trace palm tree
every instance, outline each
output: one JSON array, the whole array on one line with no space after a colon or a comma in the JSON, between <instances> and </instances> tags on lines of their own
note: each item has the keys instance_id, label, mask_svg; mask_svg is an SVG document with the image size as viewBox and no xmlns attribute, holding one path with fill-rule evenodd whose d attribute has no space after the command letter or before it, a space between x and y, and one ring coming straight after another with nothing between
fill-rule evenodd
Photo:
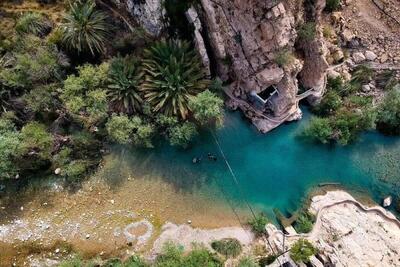
<instances>
[{"instance_id":1,"label":"palm tree","mask_svg":"<svg viewBox=\"0 0 400 267\"><path fill-rule=\"evenodd\" d=\"M95 10L95 4L93 0L82 0L85 2L77 1L70 3L70 10L64 18L63 29L64 33L62 39L68 48L72 49L76 49L79 53L84 52L89 50L93 56L95 53L104 51L104 46L108 36L110 35L110 26L106 20L106 14L101 11Z\"/></svg>"},{"instance_id":2,"label":"palm tree","mask_svg":"<svg viewBox=\"0 0 400 267\"><path fill-rule=\"evenodd\" d=\"M110 67L109 76L108 95L111 99L111 104L112 110L119 113L124 112L122 113L132 114L139 111L141 109L141 105L143 101L140 95L139 87L143 76L141 71L139 62L131 57L128 56L124 58L118 57L112 60Z\"/></svg>"},{"instance_id":3,"label":"palm tree","mask_svg":"<svg viewBox=\"0 0 400 267\"><path fill-rule=\"evenodd\" d=\"M190 110L189 105L189 100L200 92L207 88L209 81L204 78L205 74L200 60L197 54L187 41L181 41L171 40L169 41L160 41L156 43L148 49L144 51L145 58L143 65L145 75L145 79L141 89L143 90L145 99L150 105L154 112L160 112L168 116L175 116L184 120L187 118Z\"/></svg>"}]
</instances>

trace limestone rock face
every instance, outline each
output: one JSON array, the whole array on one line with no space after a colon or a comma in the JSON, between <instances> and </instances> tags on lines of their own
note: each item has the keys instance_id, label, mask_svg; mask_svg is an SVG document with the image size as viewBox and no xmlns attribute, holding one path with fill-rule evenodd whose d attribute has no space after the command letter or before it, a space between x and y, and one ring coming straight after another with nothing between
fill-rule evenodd
<instances>
[{"instance_id":1,"label":"limestone rock face","mask_svg":"<svg viewBox=\"0 0 400 267\"><path fill-rule=\"evenodd\" d=\"M262 132L266 132L274 128L294 114L298 112L296 95L298 91L297 74L302 68L302 62L291 56L285 66L278 66L276 57L284 52L292 54L297 36L295 18L291 12L292 6L288 1L241 0L201 0L203 12L202 19L216 64L217 74L225 81L233 81L230 90L230 95L234 97L229 105L241 108L244 112ZM250 103L249 95L251 92L260 93L272 85L279 92L274 95L273 108L273 114L264 114L265 110L254 110L251 104L247 106L245 102ZM264 118L270 116L271 120Z\"/></svg>"},{"instance_id":2,"label":"limestone rock face","mask_svg":"<svg viewBox=\"0 0 400 267\"><path fill-rule=\"evenodd\" d=\"M163 5L162 0L113 0L118 6L125 5L125 7L132 16L147 32L153 36L159 36L164 27L164 21L165 11Z\"/></svg>"}]
</instances>

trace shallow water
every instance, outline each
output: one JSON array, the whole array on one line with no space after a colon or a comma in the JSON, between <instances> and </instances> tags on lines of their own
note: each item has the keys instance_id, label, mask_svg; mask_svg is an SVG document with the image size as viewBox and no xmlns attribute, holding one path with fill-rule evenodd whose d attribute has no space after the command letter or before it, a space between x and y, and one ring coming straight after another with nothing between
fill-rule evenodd
<instances>
[{"instance_id":1,"label":"shallow water","mask_svg":"<svg viewBox=\"0 0 400 267\"><path fill-rule=\"evenodd\" d=\"M298 136L308 122L311 115L306 111L301 122L284 125L266 135L261 134L242 117L239 112L227 112L224 128L217 131L217 136L223 150L237 177L238 185L234 182L226 166L210 133L204 132L196 140L192 147L187 150L177 149L161 141L153 150L123 149L114 152L120 155L121 164L129 166L134 174L140 176L160 177L166 182L172 184L177 191L204 195L205 192L213 192L213 197L244 207L247 200L253 208L272 214L275 207L287 215L299 208L303 199L311 189L321 183L337 183L354 192L366 193L379 202L388 194L398 195L400 179L400 138L385 137L375 132L364 134L357 143L346 147L338 146L326 146L309 143ZM110 182L117 184L123 175L117 175L118 167L107 177ZM209 151L219 157L215 163L207 159ZM201 164L192 164L192 157L203 157ZM390 183L383 182L382 179L390 180Z\"/></svg>"}]
</instances>

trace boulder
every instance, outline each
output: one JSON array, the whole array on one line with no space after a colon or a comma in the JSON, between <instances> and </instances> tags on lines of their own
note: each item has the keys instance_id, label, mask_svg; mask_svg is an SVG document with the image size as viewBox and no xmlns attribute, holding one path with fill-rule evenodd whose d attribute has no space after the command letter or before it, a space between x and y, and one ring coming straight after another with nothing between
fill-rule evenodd
<instances>
[{"instance_id":1,"label":"boulder","mask_svg":"<svg viewBox=\"0 0 400 267\"><path fill-rule=\"evenodd\" d=\"M392 203L392 197L390 196L386 196L388 197L384 198L383 203L383 207L389 207Z\"/></svg>"},{"instance_id":2,"label":"boulder","mask_svg":"<svg viewBox=\"0 0 400 267\"><path fill-rule=\"evenodd\" d=\"M374 61L377 57L377 55L373 52L369 50L368 49L365 53L365 58L369 61Z\"/></svg>"},{"instance_id":3,"label":"boulder","mask_svg":"<svg viewBox=\"0 0 400 267\"><path fill-rule=\"evenodd\" d=\"M353 59L356 64L358 64L364 62L366 59L363 53L361 52L355 52L352 56Z\"/></svg>"}]
</instances>

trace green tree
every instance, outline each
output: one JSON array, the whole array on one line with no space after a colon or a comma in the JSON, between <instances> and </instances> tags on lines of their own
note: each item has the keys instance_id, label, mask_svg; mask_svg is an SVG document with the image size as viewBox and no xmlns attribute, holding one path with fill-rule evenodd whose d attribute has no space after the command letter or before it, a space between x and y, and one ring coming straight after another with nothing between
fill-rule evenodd
<instances>
[{"instance_id":1,"label":"green tree","mask_svg":"<svg viewBox=\"0 0 400 267\"><path fill-rule=\"evenodd\" d=\"M14 123L9 119L2 116L0 119L0 180L7 179L15 177L18 173L18 168L13 160L14 160L14 156L19 147L20 141L20 134L16 130Z\"/></svg>"},{"instance_id":2,"label":"green tree","mask_svg":"<svg viewBox=\"0 0 400 267\"><path fill-rule=\"evenodd\" d=\"M205 74L200 60L194 49L191 48L189 43L185 41L177 41L172 40L168 41L160 41L144 51L145 57L143 64L145 75L145 79L142 88L145 100L150 104L152 111L158 113L160 112L168 116L175 116L185 120L188 117L190 109L189 104L190 99L207 88L209 81L204 78Z\"/></svg>"},{"instance_id":3,"label":"green tree","mask_svg":"<svg viewBox=\"0 0 400 267\"><path fill-rule=\"evenodd\" d=\"M117 57L113 59L110 65L109 77L109 81L107 93L111 100L111 104L113 112L132 114L141 110L141 105L143 101L140 92L139 87L142 81L142 73L140 69L140 63L132 57L129 56L124 58L120 57Z\"/></svg>"},{"instance_id":4,"label":"green tree","mask_svg":"<svg viewBox=\"0 0 400 267\"><path fill-rule=\"evenodd\" d=\"M395 87L395 88L388 92L387 96L384 98L383 102L379 105L378 109L377 122L377 126L378 130L386 134L400 135L400 86Z\"/></svg>"},{"instance_id":5,"label":"green tree","mask_svg":"<svg viewBox=\"0 0 400 267\"><path fill-rule=\"evenodd\" d=\"M198 133L196 127L193 123L189 122L183 122L183 123L175 125L175 126L169 129L169 133L168 137L169 137L170 144L176 146L180 146L184 148L186 148L192 140Z\"/></svg>"},{"instance_id":6,"label":"green tree","mask_svg":"<svg viewBox=\"0 0 400 267\"><path fill-rule=\"evenodd\" d=\"M39 156L39 158L48 160L50 159L53 146L53 138L51 134L47 130L46 126L37 122L30 122L24 126L21 130L21 135L20 133L21 138L20 149L19 147L18 152L21 156L31 154Z\"/></svg>"},{"instance_id":7,"label":"green tree","mask_svg":"<svg viewBox=\"0 0 400 267\"><path fill-rule=\"evenodd\" d=\"M223 255L227 258L231 257L234 258L238 256L242 251L242 246L238 239L231 238L227 238L211 242L211 246L214 250Z\"/></svg>"},{"instance_id":8,"label":"green tree","mask_svg":"<svg viewBox=\"0 0 400 267\"><path fill-rule=\"evenodd\" d=\"M134 126L132 122L127 116L121 115L113 115L108 121L106 124L106 128L109 138L114 142L121 144L127 144L131 143L131 135L133 131L134 127Z\"/></svg>"},{"instance_id":9,"label":"green tree","mask_svg":"<svg viewBox=\"0 0 400 267\"><path fill-rule=\"evenodd\" d=\"M297 232L300 233L308 233L312 230L314 222L315 222L315 215L314 215L307 211L302 211L296 221L294 226Z\"/></svg>"},{"instance_id":10,"label":"green tree","mask_svg":"<svg viewBox=\"0 0 400 267\"><path fill-rule=\"evenodd\" d=\"M99 52L103 52L105 48L105 44L110 34L111 25L107 22L107 18L104 12L96 10L95 0L84 0L80 1L70 1L70 8L67 14L65 15L62 27L64 32L63 37L63 41L69 49L73 49L80 53L85 52L89 52L93 55Z\"/></svg>"},{"instance_id":11,"label":"green tree","mask_svg":"<svg viewBox=\"0 0 400 267\"><path fill-rule=\"evenodd\" d=\"M322 118L314 117L316 118L312 118L308 126L304 129L303 134L306 137L312 140L318 141L319 142L325 144L329 143L332 138L333 134L333 129L328 118Z\"/></svg>"},{"instance_id":12,"label":"green tree","mask_svg":"<svg viewBox=\"0 0 400 267\"><path fill-rule=\"evenodd\" d=\"M317 115L322 116L326 116L334 114L342 105L342 100L341 98L336 91L328 91L324 96L320 103L312 109Z\"/></svg>"},{"instance_id":13,"label":"green tree","mask_svg":"<svg viewBox=\"0 0 400 267\"><path fill-rule=\"evenodd\" d=\"M265 227L269 220L268 219L265 214L261 213L257 215L256 216L255 218L251 218L248 222L252 230L255 234L259 236L260 236L267 232L266 231Z\"/></svg>"},{"instance_id":14,"label":"green tree","mask_svg":"<svg viewBox=\"0 0 400 267\"><path fill-rule=\"evenodd\" d=\"M189 102L189 106L193 113L194 118L202 125L221 125L223 120L223 100L215 94L208 90L207 90L200 93L196 96L191 98Z\"/></svg>"},{"instance_id":15,"label":"green tree","mask_svg":"<svg viewBox=\"0 0 400 267\"><path fill-rule=\"evenodd\" d=\"M313 246L308 240L304 239L300 239L291 247L290 252L290 256L294 261L298 263L302 262L305 263L309 262L310 257L311 257L317 253L317 249L313 247Z\"/></svg>"}]
</instances>

